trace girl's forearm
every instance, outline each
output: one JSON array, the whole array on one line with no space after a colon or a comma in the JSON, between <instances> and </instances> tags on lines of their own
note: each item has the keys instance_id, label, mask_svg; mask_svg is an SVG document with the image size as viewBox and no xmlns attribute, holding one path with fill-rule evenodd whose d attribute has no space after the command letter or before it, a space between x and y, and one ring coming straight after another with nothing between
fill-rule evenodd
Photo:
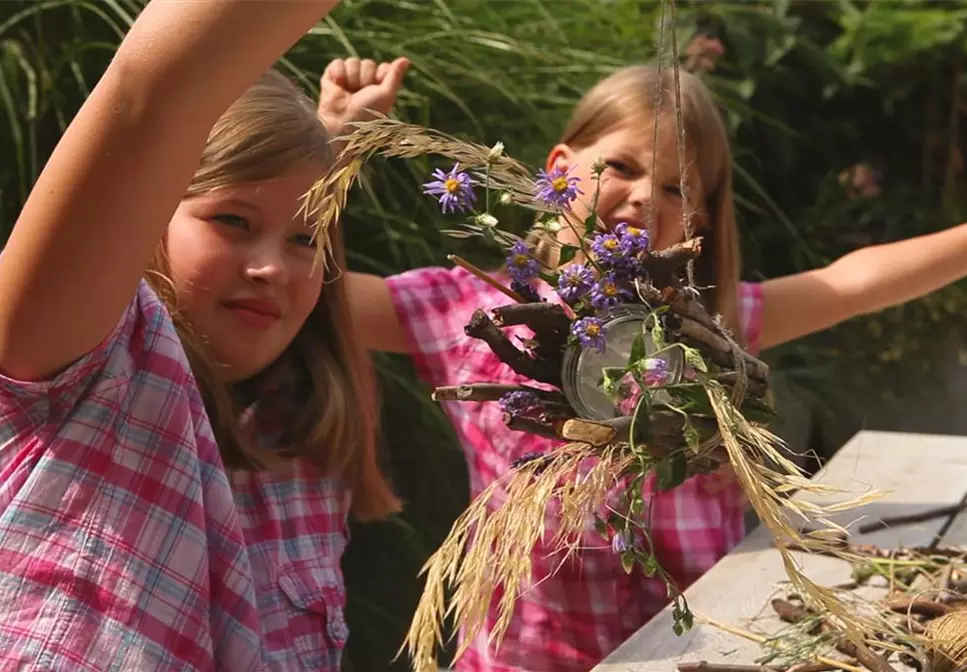
<instances>
[{"instance_id":1,"label":"girl's forearm","mask_svg":"<svg viewBox=\"0 0 967 672\"><path fill-rule=\"evenodd\" d=\"M0 259L0 370L15 377L36 379L49 375L96 346L112 329L125 308L193 174L209 132L219 115L337 1L331 0L155 0L142 11L107 70L66 131L32 190Z\"/></svg>"},{"instance_id":2,"label":"girl's forearm","mask_svg":"<svg viewBox=\"0 0 967 672\"><path fill-rule=\"evenodd\" d=\"M855 314L871 313L921 297L967 276L967 223L943 231L897 242L860 249L838 260L828 267L828 272L842 278L843 285L854 287Z\"/></svg>"}]
</instances>

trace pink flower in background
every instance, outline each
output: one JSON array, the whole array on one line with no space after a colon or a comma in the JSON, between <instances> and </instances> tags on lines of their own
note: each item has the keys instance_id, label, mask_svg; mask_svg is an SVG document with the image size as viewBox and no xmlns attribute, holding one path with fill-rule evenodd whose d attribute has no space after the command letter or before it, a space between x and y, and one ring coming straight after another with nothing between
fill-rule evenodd
<instances>
[{"instance_id":1,"label":"pink flower in background","mask_svg":"<svg viewBox=\"0 0 967 672\"><path fill-rule=\"evenodd\" d=\"M849 198L871 198L877 196L881 191L879 182L881 177L880 173L872 168L866 163L857 163L839 174L839 183L845 189Z\"/></svg>"},{"instance_id":2,"label":"pink flower in background","mask_svg":"<svg viewBox=\"0 0 967 672\"><path fill-rule=\"evenodd\" d=\"M685 66L690 71L713 71L718 58L725 54L725 47L719 39L700 34L694 36L685 51Z\"/></svg>"}]
</instances>

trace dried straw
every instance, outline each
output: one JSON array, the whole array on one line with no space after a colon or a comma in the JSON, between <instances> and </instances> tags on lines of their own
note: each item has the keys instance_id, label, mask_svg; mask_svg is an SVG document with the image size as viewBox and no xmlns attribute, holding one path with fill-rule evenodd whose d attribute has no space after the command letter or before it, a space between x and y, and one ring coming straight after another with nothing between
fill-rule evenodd
<instances>
[{"instance_id":1,"label":"dried straw","mask_svg":"<svg viewBox=\"0 0 967 672\"><path fill-rule=\"evenodd\" d=\"M465 633L458 657L483 626L492 597L501 588L497 623L489 638L498 647L510 621L519 591L528 585L532 550L545 531L545 515L555 515L559 530L551 545L564 557L579 552L580 537L633 459L626 444L615 443L602 449L574 442L556 449L540 460L525 465L487 487L457 520L447 538L425 565L426 587L405 642L417 671L435 670L435 648L443 640L442 623L452 614ZM832 590L818 586L803 575L790 549L844 556L833 533L844 530L829 519L832 514L873 501L879 495L870 493L826 507L786 496L793 491L825 495L839 490L810 481L784 454L782 442L765 429L747 421L738 410L744 386L742 357L735 358L741 381L733 388L733 399L716 381L707 381L706 389L717 419L719 437L705 444L694 457L701 460L724 443L732 469L758 516L774 536L787 573L794 586L858 646L866 648L866 637L885 628L878 620L860 616L843 603ZM493 159L489 148L421 127L381 117L355 125L333 169L306 194L305 215L316 220L316 231L321 241L343 212L349 192L368 158L375 156L410 158L433 153L451 158L482 181L485 170L490 188L508 195L514 204L539 212L551 211L535 198L532 171L506 154ZM821 531L803 536L791 520L814 523ZM446 586L454 587L451 606L446 607Z\"/></svg>"}]
</instances>

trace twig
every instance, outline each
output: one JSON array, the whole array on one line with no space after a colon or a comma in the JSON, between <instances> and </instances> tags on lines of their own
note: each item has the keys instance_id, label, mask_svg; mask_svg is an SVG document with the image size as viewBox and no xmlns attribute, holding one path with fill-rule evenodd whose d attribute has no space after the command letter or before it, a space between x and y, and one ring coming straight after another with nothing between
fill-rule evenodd
<instances>
[{"instance_id":1,"label":"twig","mask_svg":"<svg viewBox=\"0 0 967 672\"><path fill-rule=\"evenodd\" d=\"M703 623L719 629L723 631L766 646L781 651L782 647L777 643L763 636L755 634L715 620L708 617L696 615L696 622ZM817 662L824 663L837 670L844 670L847 672L869 672L862 668L844 661L841 661L823 656L812 656Z\"/></svg>"},{"instance_id":2,"label":"twig","mask_svg":"<svg viewBox=\"0 0 967 672\"><path fill-rule=\"evenodd\" d=\"M527 300L519 294L506 287L492 278L487 274L470 263L458 256L454 255L448 255L448 260L463 268L492 287L496 289L515 301L526 304Z\"/></svg>"},{"instance_id":3,"label":"twig","mask_svg":"<svg viewBox=\"0 0 967 672\"><path fill-rule=\"evenodd\" d=\"M834 646L840 652L855 658L862 664L874 672L897 672L894 668L881 656L866 648L862 649L847 639L835 628L830 625L826 620L821 618L819 624L819 631L833 634L837 636ZM798 606L779 598L772 600L772 605L776 612L782 620L791 623L797 623L808 618L815 617L812 613L803 607Z\"/></svg>"},{"instance_id":4,"label":"twig","mask_svg":"<svg viewBox=\"0 0 967 672\"><path fill-rule=\"evenodd\" d=\"M566 405L566 398L561 392L551 391L524 385L508 385L492 383L475 383L455 386L443 386L435 388L432 394L433 401L496 401L511 392L522 391L530 392L542 400Z\"/></svg>"},{"instance_id":5,"label":"twig","mask_svg":"<svg viewBox=\"0 0 967 672\"><path fill-rule=\"evenodd\" d=\"M680 326L678 330L681 334L693 340L704 344L709 347L709 353L714 361L730 368L734 366L732 350L727 341L702 325L686 317L682 317ZM746 368L749 377L764 383L768 383L769 371L767 365L743 350L741 354L744 361Z\"/></svg>"},{"instance_id":6,"label":"twig","mask_svg":"<svg viewBox=\"0 0 967 672\"><path fill-rule=\"evenodd\" d=\"M766 399L768 392L768 385L752 378L747 378L746 385L747 390L751 395L759 399ZM712 378L721 383L729 387L734 387L739 377L737 372L728 371L713 374Z\"/></svg>"},{"instance_id":7,"label":"twig","mask_svg":"<svg viewBox=\"0 0 967 672\"><path fill-rule=\"evenodd\" d=\"M915 598L904 596L898 596L886 600L886 606L893 611L897 613L910 614L917 614L929 617L934 618L947 614L954 610L951 606L935 601L923 598Z\"/></svg>"},{"instance_id":8,"label":"twig","mask_svg":"<svg viewBox=\"0 0 967 672\"><path fill-rule=\"evenodd\" d=\"M785 672L825 672L837 669L837 668L827 663L817 662L808 662L790 666Z\"/></svg>"},{"instance_id":9,"label":"twig","mask_svg":"<svg viewBox=\"0 0 967 672\"><path fill-rule=\"evenodd\" d=\"M757 665L747 665L723 663L711 663L704 661L690 663L679 663L677 667L678 672L784 672L781 668L771 666Z\"/></svg>"},{"instance_id":10,"label":"twig","mask_svg":"<svg viewBox=\"0 0 967 672\"><path fill-rule=\"evenodd\" d=\"M501 327L521 325L563 332L566 336L570 327L570 321L561 305L549 303L521 303L493 308L494 323Z\"/></svg>"},{"instance_id":11,"label":"twig","mask_svg":"<svg viewBox=\"0 0 967 672\"><path fill-rule=\"evenodd\" d=\"M680 288L682 285L677 276L678 271L687 265L688 261L699 257L702 251L701 238L696 237L655 253L647 252L642 255L641 262L653 285L660 290L669 287Z\"/></svg>"},{"instance_id":12,"label":"twig","mask_svg":"<svg viewBox=\"0 0 967 672\"><path fill-rule=\"evenodd\" d=\"M957 514L967 509L967 502L943 506L912 514L907 514L889 517L884 517L878 520L859 527L859 534L866 534L888 528L928 521L934 519Z\"/></svg>"},{"instance_id":13,"label":"twig","mask_svg":"<svg viewBox=\"0 0 967 672\"><path fill-rule=\"evenodd\" d=\"M559 368L552 367L545 361L532 358L514 346L509 339L493 322L483 310L477 309L473 314L470 321L465 328L465 332L468 336L485 341L497 357L520 375L559 387L561 383L561 376Z\"/></svg>"},{"instance_id":14,"label":"twig","mask_svg":"<svg viewBox=\"0 0 967 672\"><path fill-rule=\"evenodd\" d=\"M552 424L535 419L504 413L502 417L504 422L509 429L517 431L521 431L553 439L560 439L560 431Z\"/></svg>"},{"instance_id":15,"label":"twig","mask_svg":"<svg viewBox=\"0 0 967 672\"><path fill-rule=\"evenodd\" d=\"M561 431L561 437L570 441L585 443L594 447L606 446L615 440L617 433L616 429L607 425L576 418L564 421Z\"/></svg>"}]
</instances>

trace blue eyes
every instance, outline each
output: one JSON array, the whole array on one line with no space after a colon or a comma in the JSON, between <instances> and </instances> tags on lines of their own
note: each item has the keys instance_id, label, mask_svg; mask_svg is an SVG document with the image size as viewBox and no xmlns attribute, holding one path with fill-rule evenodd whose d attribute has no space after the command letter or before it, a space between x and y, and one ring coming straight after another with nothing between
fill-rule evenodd
<instances>
[{"instance_id":1,"label":"blue eyes","mask_svg":"<svg viewBox=\"0 0 967 672\"><path fill-rule=\"evenodd\" d=\"M609 160L604 162L608 167L620 173L626 177L632 177L636 171L630 166L622 161L614 160ZM680 187L677 183L667 185L662 187L663 192L670 196L677 197L682 197Z\"/></svg>"},{"instance_id":2,"label":"blue eyes","mask_svg":"<svg viewBox=\"0 0 967 672\"><path fill-rule=\"evenodd\" d=\"M250 226L248 220L241 216L223 213L217 214L211 217L212 220L230 227L242 230L249 230ZM288 239L290 243L303 247L314 247L315 243L311 234L294 234Z\"/></svg>"},{"instance_id":3,"label":"blue eyes","mask_svg":"<svg viewBox=\"0 0 967 672\"><path fill-rule=\"evenodd\" d=\"M298 234L291 237L289 241L301 246L310 247L315 247L315 243L311 234Z\"/></svg>"},{"instance_id":4,"label":"blue eyes","mask_svg":"<svg viewBox=\"0 0 967 672\"><path fill-rule=\"evenodd\" d=\"M248 222L243 217L230 214L218 214L212 217L212 219L221 223L237 228L248 229Z\"/></svg>"}]
</instances>

